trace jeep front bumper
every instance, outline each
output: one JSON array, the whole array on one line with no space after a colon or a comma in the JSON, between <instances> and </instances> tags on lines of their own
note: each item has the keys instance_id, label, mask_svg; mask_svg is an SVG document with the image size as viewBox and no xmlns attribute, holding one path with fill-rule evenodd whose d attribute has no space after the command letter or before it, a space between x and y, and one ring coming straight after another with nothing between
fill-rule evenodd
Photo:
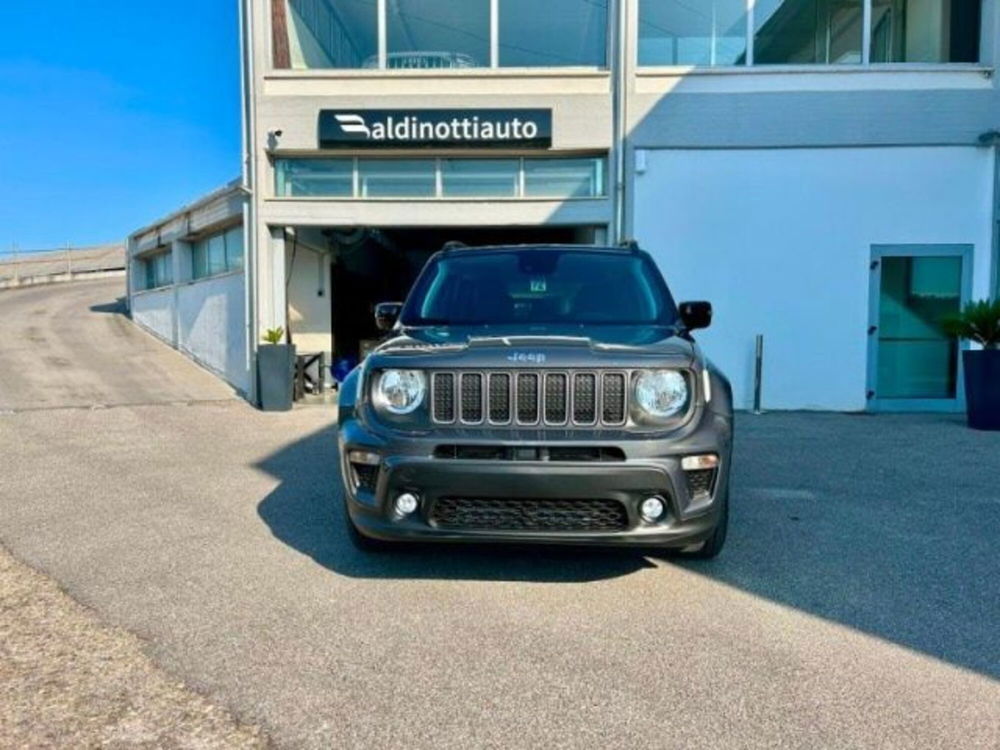
<instances>
[{"instance_id":1,"label":"jeep front bumper","mask_svg":"<svg viewBox=\"0 0 1000 750\"><path fill-rule=\"evenodd\" d=\"M345 505L351 521L363 535L388 541L513 542L651 547L685 547L707 539L717 525L728 489L732 434L731 419L705 411L694 429L686 430L682 437L660 440L624 439L602 441L600 435L587 434L587 440L531 440L531 435L518 435L517 441L489 439L497 434L456 437L383 434L352 418L340 426L339 440ZM528 446L546 448L612 446L617 457L613 460L548 460L548 450L535 450L532 460L522 460ZM695 483L681 465L685 456L715 455L720 464L706 483L704 474ZM653 523L641 518L639 507L650 496L665 500L665 514ZM416 512L401 516L393 505L402 493L411 493L420 500ZM483 447L502 445L509 448L503 458L481 458ZM443 443L449 447L481 449L456 452L473 457L441 457ZM370 463L358 466L349 459L363 454Z\"/></svg>"}]
</instances>

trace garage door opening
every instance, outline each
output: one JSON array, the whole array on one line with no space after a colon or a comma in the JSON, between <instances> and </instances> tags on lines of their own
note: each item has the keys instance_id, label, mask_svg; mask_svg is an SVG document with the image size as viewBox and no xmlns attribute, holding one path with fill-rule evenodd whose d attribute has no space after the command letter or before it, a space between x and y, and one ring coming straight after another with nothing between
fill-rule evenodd
<instances>
[{"instance_id":1,"label":"garage door opening","mask_svg":"<svg viewBox=\"0 0 1000 750\"><path fill-rule=\"evenodd\" d=\"M322 376L328 385L343 378L380 339L374 321L374 306L381 301L403 301L427 260L448 242L459 242L471 247L502 244L593 243L604 240L604 227L577 226L571 227L476 228L325 228L300 228L288 230L286 238L288 323L290 337L300 354L322 354L328 366ZM312 380L321 375L314 371Z\"/></svg>"}]
</instances>

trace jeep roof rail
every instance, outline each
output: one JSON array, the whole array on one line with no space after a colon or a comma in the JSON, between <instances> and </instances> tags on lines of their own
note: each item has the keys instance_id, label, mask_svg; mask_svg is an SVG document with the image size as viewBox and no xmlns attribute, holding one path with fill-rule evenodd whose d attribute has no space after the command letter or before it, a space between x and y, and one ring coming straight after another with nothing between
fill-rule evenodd
<instances>
[{"instance_id":1,"label":"jeep roof rail","mask_svg":"<svg viewBox=\"0 0 1000 750\"><path fill-rule=\"evenodd\" d=\"M637 240L633 238L628 238L630 239L625 239L619 242L617 246L620 248L633 252L637 252L641 249Z\"/></svg>"},{"instance_id":2,"label":"jeep roof rail","mask_svg":"<svg viewBox=\"0 0 1000 750\"><path fill-rule=\"evenodd\" d=\"M456 240L452 240L444 243L441 249L442 251L446 251L460 249L465 249L469 247L466 243Z\"/></svg>"}]
</instances>

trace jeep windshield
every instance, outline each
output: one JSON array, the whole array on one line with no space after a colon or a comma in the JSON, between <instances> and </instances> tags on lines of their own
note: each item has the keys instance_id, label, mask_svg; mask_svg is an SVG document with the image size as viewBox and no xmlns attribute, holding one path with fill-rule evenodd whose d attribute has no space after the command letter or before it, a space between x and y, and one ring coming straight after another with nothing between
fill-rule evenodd
<instances>
[{"instance_id":1,"label":"jeep windshield","mask_svg":"<svg viewBox=\"0 0 1000 750\"><path fill-rule=\"evenodd\" d=\"M447 252L432 259L419 277L401 315L403 326L466 326L569 325L674 326L677 319L676 306L658 269L646 254L617 250L590 250L567 248L519 249L470 249Z\"/></svg>"}]
</instances>

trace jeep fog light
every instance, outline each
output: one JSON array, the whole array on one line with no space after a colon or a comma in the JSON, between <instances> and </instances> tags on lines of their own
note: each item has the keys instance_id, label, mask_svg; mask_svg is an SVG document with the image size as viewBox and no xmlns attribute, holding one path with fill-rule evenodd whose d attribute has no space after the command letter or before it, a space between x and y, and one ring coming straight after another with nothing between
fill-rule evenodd
<instances>
[{"instance_id":1,"label":"jeep fog light","mask_svg":"<svg viewBox=\"0 0 1000 750\"><path fill-rule=\"evenodd\" d=\"M664 515L666 509L664 501L661 497L655 496L645 499L640 506L640 514L643 520L649 523L653 523L660 520Z\"/></svg>"},{"instance_id":2,"label":"jeep fog light","mask_svg":"<svg viewBox=\"0 0 1000 750\"><path fill-rule=\"evenodd\" d=\"M687 456L682 459L681 466L684 471L693 471L718 468L719 462L719 457L714 454Z\"/></svg>"},{"instance_id":3,"label":"jeep fog light","mask_svg":"<svg viewBox=\"0 0 1000 750\"><path fill-rule=\"evenodd\" d=\"M396 499L394 505L396 513L401 516L406 516L411 514L416 511L419 501L416 495L408 492L399 495Z\"/></svg>"}]
</instances>

